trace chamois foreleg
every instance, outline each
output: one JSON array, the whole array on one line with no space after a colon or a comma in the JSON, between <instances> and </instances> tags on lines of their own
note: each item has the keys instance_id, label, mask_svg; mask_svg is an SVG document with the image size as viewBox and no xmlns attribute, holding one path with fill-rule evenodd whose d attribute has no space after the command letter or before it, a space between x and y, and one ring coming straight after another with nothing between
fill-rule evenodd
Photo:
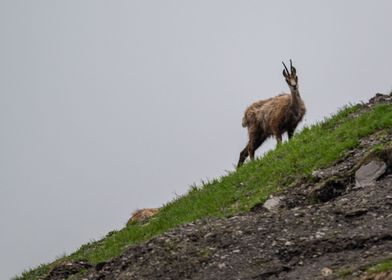
<instances>
[{"instance_id":1,"label":"chamois foreleg","mask_svg":"<svg viewBox=\"0 0 392 280\"><path fill-rule=\"evenodd\" d=\"M280 145L282 142L282 136L280 133L275 135L277 141L277 145Z\"/></svg>"},{"instance_id":2,"label":"chamois foreleg","mask_svg":"<svg viewBox=\"0 0 392 280\"><path fill-rule=\"evenodd\" d=\"M289 127L287 130L289 140L290 139L292 138L295 130L297 126L296 124L295 126Z\"/></svg>"},{"instance_id":3,"label":"chamois foreleg","mask_svg":"<svg viewBox=\"0 0 392 280\"><path fill-rule=\"evenodd\" d=\"M288 138L291 139L292 138L294 133L294 129L290 129L286 132L288 133Z\"/></svg>"}]
</instances>

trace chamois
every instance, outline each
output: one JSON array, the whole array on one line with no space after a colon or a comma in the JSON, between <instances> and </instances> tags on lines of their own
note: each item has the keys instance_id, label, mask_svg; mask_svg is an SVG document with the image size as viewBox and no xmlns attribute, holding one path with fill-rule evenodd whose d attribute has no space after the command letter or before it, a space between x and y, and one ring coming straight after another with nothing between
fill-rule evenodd
<instances>
[{"instance_id":1,"label":"chamois","mask_svg":"<svg viewBox=\"0 0 392 280\"><path fill-rule=\"evenodd\" d=\"M298 88L298 78L296 74L296 69L292 66L292 62L290 59L290 73L283 61L283 75L290 89L290 94L284 93L268 99L258 101L250 105L245 111L242 121L242 126L247 127L248 131L249 140L245 148L241 151L237 167L240 167L248 156L249 156L252 161L254 158L255 151L268 137L273 136L277 139L278 146L282 141L282 133L283 135L286 131L290 140L298 124L302 119L306 111L304 103L300 96Z\"/></svg>"}]
</instances>

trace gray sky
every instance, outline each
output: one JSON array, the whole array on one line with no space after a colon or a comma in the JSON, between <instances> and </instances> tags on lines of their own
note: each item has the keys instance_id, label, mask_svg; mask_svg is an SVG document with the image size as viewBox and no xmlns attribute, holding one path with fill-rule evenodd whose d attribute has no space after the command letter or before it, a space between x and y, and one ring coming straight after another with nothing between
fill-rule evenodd
<instances>
[{"instance_id":1,"label":"gray sky","mask_svg":"<svg viewBox=\"0 0 392 280\"><path fill-rule=\"evenodd\" d=\"M377 92L388 92L392 86L392 66L391 1L228 1L118 1L0 0L0 271L0 279L6 279L26 269L51 260L65 252L70 253L86 242L101 237L111 230L121 228L135 208L157 207L188 190L189 185L225 174L225 170L232 170L247 139L247 131L240 126L243 112L250 103L288 90L283 78L281 61L292 58L298 71L301 94L309 110L303 124L311 124L334 112L344 104L367 99ZM258 153L276 144L270 141Z\"/></svg>"}]
</instances>

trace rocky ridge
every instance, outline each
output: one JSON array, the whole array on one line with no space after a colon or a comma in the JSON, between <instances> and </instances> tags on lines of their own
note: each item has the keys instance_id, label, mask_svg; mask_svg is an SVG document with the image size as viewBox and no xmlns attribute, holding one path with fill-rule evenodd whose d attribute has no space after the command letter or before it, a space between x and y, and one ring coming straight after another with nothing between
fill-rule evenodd
<instances>
[{"instance_id":1,"label":"rocky ridge","mask_svg":"<svg viewBox=\"0 0 392 280\"><path fill-rule=\"evenodd\" d=\"M392 131L380 131L363 139L358 147L350 151L331 167L313 172L312 178L300 178L289 188L261 204L254 207L251 212L224 219L208 218L187 224L150 240L146 243L129 247L122 255L107 262L92 266L84 262L62 264L52 270L46 279L66 279L83 268L88 271L76 277L80 279L247 279L340 279L392 279L392 274L367 275L365 271L368 266L388 258L392 258L392 149L389 145L392 141ZM381 102L392 103L392 96L378 94L360 109L366 110ZM377 150L372 149L376 145L383 147Z\"/></svg>"}]
</instances>

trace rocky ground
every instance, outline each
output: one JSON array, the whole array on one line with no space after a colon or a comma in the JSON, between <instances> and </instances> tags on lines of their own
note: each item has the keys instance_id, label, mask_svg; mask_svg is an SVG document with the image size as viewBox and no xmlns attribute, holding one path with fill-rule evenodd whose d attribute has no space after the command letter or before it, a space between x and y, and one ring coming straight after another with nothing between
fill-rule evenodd
<instances>
[{"instance_id":1,"label":"rocky ground","mask_svg":"<svg viewBox=\"0 0 392 280\"><path fill-rule=\"evenodd\" d=\"M392 149L387 146L375 152L370 152L372 147L377 144L386 144L392 141L392 131L381 131L364 139L356 149L351 151L341 160L328 168L314 172L312 178L300 179L285 191L269 199L264 205L256 205L251 212L225 219L209 218L185 225L140 245L130 247L120 256L108 262L92 266L83 262L64 264L54 269L46 279L64 279L82 268L88 270L80 279L254 279L340 279L392 279L392 274L367 275L364 271L367 267L379 261L392 257ZM365 108L379 102L391 102L390 96L376 96Z\"/></svg>"}]
</instances>

